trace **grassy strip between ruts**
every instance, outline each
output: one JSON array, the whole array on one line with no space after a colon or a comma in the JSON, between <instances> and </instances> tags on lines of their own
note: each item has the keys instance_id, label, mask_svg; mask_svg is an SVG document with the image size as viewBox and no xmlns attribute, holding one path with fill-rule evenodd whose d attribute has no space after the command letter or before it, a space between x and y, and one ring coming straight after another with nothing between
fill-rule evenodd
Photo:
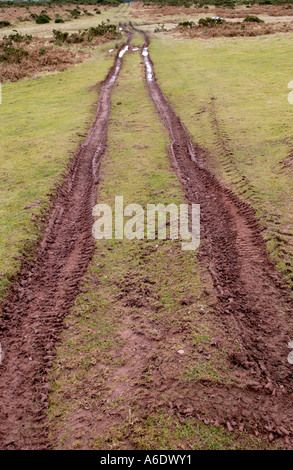
<instances>
[{"instance_id":1,"label":"grassy strip between ruts","mask_svg":"<svg viewBox=\"0 0 293 470\"><path fill-rule=\"evenodd\" d=\"M32 80L5 84L2 88L2 103L0 107L0 137L1 141L0 156L1 176L0 181L1 221L0 244L0 279L0 294L4 291L10 277L17 272L21 258L19 253L38 238L39 228L33 221L34 214L39 214L41 208L46 209L48 202L48 194L54 190L53 186L61 177L71 156L84 136L93 118L94 104L97 100L97 89L93 86L104 79L114 59L108 53L108 49L116 43L109 43L99 47L91 59L65 72Z\"/></svg>"},{"instance_id":2,"label":"grassy strip between ruts","mask_svg":"<svg viewBox=\"0 0 293 470\"><path fill-rule=\"evenodd\" d=\"M263 233L273 260L291 288L293 287L293 268L292 264L293 244L293 185L292 181L293 161L291 156L293 143L291 125L293 109L287 100L288 92L288 84L293 78L288 62L291 52L292 34L252 38L217 38L209 40L196 39L190 40L177 40L169 38L160 33L153 38L150 48L158 80L169 99L196 141L209 151L208 165L216 175L256 209L257 216L264 229Z\"/></svg>"},{"instance_id":3,"label":"grassy strip between ruts","mask_svg":"<svg viewBox=\"0 0 293 470\"><path fill-rule=\"evenodd\" d=\"M57 449L193 449L263 448L269 445L244 433L230 433L223 428L203 424L192 418L181 419L165 410L169 400L174 401L185 398L176 395L176 388L170 398L170 391L178 379L189 386L201 377L230 384L238 380L238 373L229 361L228 352L237 351L237 344L227 337L212 310L213 296L209 277L199 264L195 253L182 251L179 241L164 240L125 240L100 240L71 313L66 317L65 328L57 348L51 379L50 405L48 411L48 422L53 446ZM107 156L102 163L98 197L98 203L106 203L113 207L115 195L123 195L125 204L138 203L144 207L149 203L185 203L182 190L166 155L169 139L155 111L142 80L143 73L138 52L129 52L125 57L125 63L113 92Z\"/></svg>"}]
</instances>

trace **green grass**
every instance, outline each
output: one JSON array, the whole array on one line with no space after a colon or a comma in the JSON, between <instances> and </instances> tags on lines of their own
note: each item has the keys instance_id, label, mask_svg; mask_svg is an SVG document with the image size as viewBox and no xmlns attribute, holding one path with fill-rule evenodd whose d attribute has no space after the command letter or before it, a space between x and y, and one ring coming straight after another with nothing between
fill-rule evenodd
<instances>
[{"instance_id":1,"label":"green grass","mask_svg":"<svg viewBox=\"0 0 293 470\"><path fill-rule=\"evenodd\" d=\"M131 434L129 437L129 430L127 425L118 429L110 429L107 436L107 449L115 450L122 449L127 451L130 447L139 450L242 450L246 449L253 450L270 449L272 450L277 448L276 444L267 445L260 439L252 438L245 433L228 433L220 426L207 425L193 418L187 418L184 422L180 422L177 417L169 415L161 411L149 415L144 421L137 421L132 426ZM96 449L102 449L102 443L99 439L96 444Z\"/></svg>"},{"instance_id":2,"label":"green grass","mask_svg":"<svg viewBox=\"0 0 293 470\"><path fill-rule=\"evenodd\" d=\"M208 165L225 184L229 185L244 199L251 203L256 210L259 221L265 229L263 233L274 261L292 288L293 282L292 255L293 251L292 237L293 233L293 190L292 169L282 167L282 162L292 149L293 144L291 127L293 108L287 101L288 90L287 86L293 75L287 62L291 54L292 34L248 38L227 38L180 40L161 34L154 36L150 49L158 80L169 99L196 141L209 151Z\"/></svg>"},{"instance_id":3,"label":"green grass","mask_svg":"<svg viewBox=\"0 0 293 470\"><path fill-rule=\"evenodd\" d=\"M97 101L97 91L89 89L103 79L114 59L108 56L107 52L112 43L99 47L91 59L64 72L32 80L26 80L16 83L8 83L2 86L2 105L0 105L0 134L1 142L0 155L1 177L0 181L1 221L0 244L0 293L6 287L9 277L15 273L19 266L19 260L15 259L26 245L28 241L34 241L37 237L40 229L31 222L31 212L37 213L48 205L48 193L52 192L54 184L64 172L68 161L82 139L78 134L84 134L92 121L94 114L93 104ZM41 203L32 208L24 209L27 205L39 200Z\"/></svg>"}]
</instances>

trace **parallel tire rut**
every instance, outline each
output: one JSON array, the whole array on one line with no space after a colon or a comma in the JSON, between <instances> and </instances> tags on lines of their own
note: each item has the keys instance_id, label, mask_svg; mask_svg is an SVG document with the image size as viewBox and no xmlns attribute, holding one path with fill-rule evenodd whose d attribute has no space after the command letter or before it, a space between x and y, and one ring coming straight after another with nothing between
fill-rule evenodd
<instances>
[{"instance_id":1,"label":"parallel tire rut","mask_svg":"<svg viewBox=\"0 0 293 470\"><path fill-rule=\"evenodd\" d=\"M193 142L188 132L166 98L156 80L153 65L149 53L150 40L145 32L132 27L136 31L141 33L145 39L142 54L145 64L147 86L160 116L170 135L173 160L178 176L184 186L188 200L201 205L202 246L201 251L213 279L219 302L215 310L228 332L233 324L238 331L238 341L242 346L239 354L231 359L235 365L250 371L253 382L247 387L255 392L250 392L244 387L238 390L228 387L225 394L221 393L225 386L208 383L210 395L220 392L222 407L219 418L218 407L213 407L206 398L205 387L200 386L193 391L199 404L201 395L206 404L196 405L201 414L214 414L213 418L221 422L228 420L236 422L240 415L244 396L248 397L255 416L254 424L286 437L293 435L293 413L289 404L292 400L292 366L287 362L288 346L292 332L292 301L287 288L277 273L269 258L254 211L249 205L241 201L229 190L223 187L205 167L205 151ZM266 404L260 410L260 403Z\"/></svg>"},{"instance_id":2,"label":"parallel tire rut","mask_svg":"<svg viewBox=\"0 0 293 470\"><path fill-rule=\"evenodd\" d=\"M0 367L0 394L2 402L0 414L0 448L5 449L34 449L47 448L49 444L45 422L45 411L48 405L47 399L50 388L47 382L47 373L53 361L52 350L62 328L63 319L77 295L79 283L92 257L94 249L92 209L96 201L97 185L100 162L106 148L111 89L121 68L123 48L118 53L113 66L101 86L95 122L71 163L62 185L59 190L45 230L32 262L23 265L17 282L12 286L10 294L2 306L3 313L0 320L2 356L2 363Z\"/></svg>"}]
</instances>

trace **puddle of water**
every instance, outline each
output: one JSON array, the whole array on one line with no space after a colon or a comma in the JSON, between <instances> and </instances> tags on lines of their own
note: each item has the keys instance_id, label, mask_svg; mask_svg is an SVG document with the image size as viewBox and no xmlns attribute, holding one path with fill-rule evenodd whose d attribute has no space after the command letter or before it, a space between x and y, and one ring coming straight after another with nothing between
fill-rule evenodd
<instances>
[{"instance_id":1,"label":"puddle of water","mask_svg":"<svg viewBox=\"0 0 293 470\"><path fill-rule=\"evenodd\" d=\"M153 80L153 71L152 66L150 62L149 57L148 47L146 46L143 48L142 55L144 58L145 63L146 67L146 77L148 82L152 82Z\"/></svg>"},{"instance_id":2,"label":"puddle of water","mask_svg":"<svg viewBox=\"0 0 293 470\"><path fill-rule=\"evenodd\" d=\"M127 45L119 52L118 59L116 66L115 71L112 77L109 82L111 85L116 81L121 65L121 61L123 56L127 51L129 48L129 46Z\"/></svg>"},{"instance_id":3,"label":"puddle of water","mask_svg":"<svg viewBox=\"0 0 293 470\"><path fill-rule=\"evenodd\" d=\"M127 44L119 53L119 58L122 58L125 53L126 53L129 48L129 47Z\"/></svg>"}]
</instances>

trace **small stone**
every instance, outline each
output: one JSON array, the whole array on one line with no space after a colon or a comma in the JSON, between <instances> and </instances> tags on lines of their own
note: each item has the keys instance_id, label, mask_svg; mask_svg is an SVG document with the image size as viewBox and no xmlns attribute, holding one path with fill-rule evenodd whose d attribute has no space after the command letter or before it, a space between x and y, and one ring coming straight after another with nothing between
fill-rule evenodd
<instances>
[{"instance_id":1,"label":"small stone","mask_svg":"<svg viewBox=\"0 0 293 470\"><path fill-rule=\"evenodd\" d=\"M288 355L287 359L289 363L289 364L293 365L293 351L291 351Z\"/></svg>"},{"instance_id":2,"label":"small stone","mask_svg":"<svg viewBox=\"0 0 293 470\"><path fill-rule=\"evenodd\" d=\"M183 349L179 349L178 351L177 349L177 353L181 355L185 354L184 353L184 350Z\"/></svg>"},{"instance_id":3,"label":"small stone","mask_svg":"<svg viewBox=\"0 0 293 470\"><path fill-rule=\"evenodd\" d=\"M233 431L233 428L231 424L229 423L231 422L227 422L227 427L230 433L231 432Z\"/></svg>"}]
</instances>

